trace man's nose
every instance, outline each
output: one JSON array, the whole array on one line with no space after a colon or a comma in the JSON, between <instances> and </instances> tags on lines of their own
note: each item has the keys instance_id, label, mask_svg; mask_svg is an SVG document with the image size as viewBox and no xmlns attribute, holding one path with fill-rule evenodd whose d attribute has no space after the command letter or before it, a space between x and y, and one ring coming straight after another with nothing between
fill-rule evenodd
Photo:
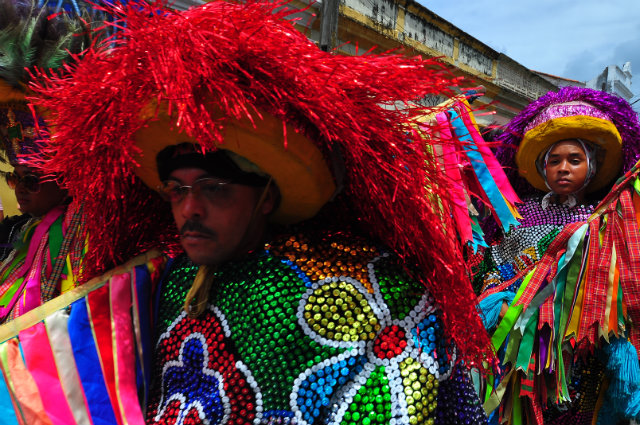
<instances>
[{"instance_id":1,"label":"man's nose","mask_svg":"<svg viewBox=\"0 0 640 425\"><path fill-rule=\"evenodd\" d=\"M204 217L205 213L205 207L202 200L199 196L195 196L190 190L181 202L179 206L180 212L185 219L189 219L200 218Z\"/></svg>"}]
</instances>

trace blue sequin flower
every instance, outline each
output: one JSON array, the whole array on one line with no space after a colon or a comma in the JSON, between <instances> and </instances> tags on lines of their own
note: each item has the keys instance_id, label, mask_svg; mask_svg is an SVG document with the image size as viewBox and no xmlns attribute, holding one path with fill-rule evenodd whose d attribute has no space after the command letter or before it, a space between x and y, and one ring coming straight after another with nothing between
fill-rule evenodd
<instances>
[{"instance_id":1,"label":"blue sequin flower","mask_svg":"<svg viewBox=\"0 0 640 425\"><path fill-rule=\"evenodd\" d=\"M225 349L230 334L224 317L218 309L211 307L198 319L189 318L184 311L159 339L158 346L164 353L179 353L174 358L166 358L162 370L162 380L160 400L152 418L154 423L161 424L182 425L186 423L201 423L207 425L219 425L236 422L239 411L243 418L250 421L260 420L262 408L259 388L245 365Z\"/></svg>"},{"instance_id":2,"label":"blue sequin flower","mask_svg":"<svg viewBox=\"0 0 640 425\"><path fill-rule=\"evenodd\" d=\"M190 410L195 409L198 413L199 418L206 424L226 423L225 418L228 414L229 406L224 406L224 390L220 373L208 368L208 353L206 340L202 335L192 334L184 340L181 347L179 360L166 363L163 372L163 387L170 388L177 391L166 395L166 399L161 399L159 412L156 421L162 416L166 408L174 400L178 400L180 404L180 409L176 425L181 425L185 417Z\"/></svg>"}]
</instances>

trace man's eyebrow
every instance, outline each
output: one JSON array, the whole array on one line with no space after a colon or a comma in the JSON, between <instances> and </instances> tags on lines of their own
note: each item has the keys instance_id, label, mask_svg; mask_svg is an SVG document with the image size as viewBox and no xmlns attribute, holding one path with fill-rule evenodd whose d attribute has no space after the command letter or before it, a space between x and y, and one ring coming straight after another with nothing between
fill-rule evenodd
<instances>
[{"instance_id":1,"label":"man's eyebrow","mask_svg":"<svg viewBox=\"0 0 640 425\"><path fill-rule=\"evenodd\" d=\"M179 179L175 177L169 176L168 176L166 180L163 181L171 181L176 182L180 184L183 184L183 182Z\"/></svg>"},{"instance_id":2,"label":"man's eyebrow","mask_svg":"<svg viewBox=\"0 0 640 425\"><path fill-rule=\"evenodd\" d=\"M200 175L194 179L194 181L211 178L212 179L218 179L218 177L212 175L206 172L205 172L201 175ZM169 175L166 180L166 181L170 181L169 180L177 182L181 184L185 183L180 179L174 176Z\"/></svg>"}]
</instances>

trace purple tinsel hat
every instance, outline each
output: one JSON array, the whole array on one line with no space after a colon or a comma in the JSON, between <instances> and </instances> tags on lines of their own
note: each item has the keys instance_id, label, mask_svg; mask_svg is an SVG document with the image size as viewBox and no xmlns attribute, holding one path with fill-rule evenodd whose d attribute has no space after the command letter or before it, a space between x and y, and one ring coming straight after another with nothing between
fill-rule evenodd
<instances>
[{"instance_id":1,"label":"purple tinsel hat","mask_svg":"<svg viewBox=\"0 0 640 425\"><path fill-rule=\"evenodd\" d=\"M506 174L520 197L524 198L540 192L529 184L524 178L519 175L515 160L515 155L529 125L539 114L552 105L570 102L585 102L605 113L620 133L622 140L623 173L633 167L640 157L640 124L636 113L627 101L616 95L588 88L570 87L564 87L555 92L549 92L530 104L525 108L505 126L504 131L497 139L499 146L496 153L496 157L505 169Z\"/></svg>"}]
</instances>

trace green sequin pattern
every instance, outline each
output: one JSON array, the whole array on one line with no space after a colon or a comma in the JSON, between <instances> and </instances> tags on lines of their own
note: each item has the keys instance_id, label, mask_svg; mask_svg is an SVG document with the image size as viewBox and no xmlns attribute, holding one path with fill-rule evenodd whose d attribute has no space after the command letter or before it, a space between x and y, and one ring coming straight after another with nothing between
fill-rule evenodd
<instances>
[{"instance_id":1,"label":"green sequin pattern","mask_svg":"<svg viewBox=\"0 0 640 425\"><path fill-rule=\"evenodd\" d=\"M186 295L190 288L197 273L198 267L191 262L186 255L178 257L173 263L171 270L164 279L162 283L162 289L160 294L159 305L156 329L156 334L158 335L164 332L182 311Z\"/></svg>"},{"instance_id":2,"label":"green sequin pattern","mask_svg":"<svg viewBox=\"0 0 640 425\"><path fill-rule=\"evenodd\" d=\"M275 258L265 254L244 263L241 272L237 270L223 269L219 275L220 284L215 286L211 300L226 317L234 342L240 356L252 371L259 387L263 389L263 401L265 409L281 409L289 404L289 390L293 386L295 378L306 369L307 364L335 355L344 350L319 345L303 333L297 322L297 308L303 294L307 289L303 281L290 266Z\"/></svg>"}]
</instances>

